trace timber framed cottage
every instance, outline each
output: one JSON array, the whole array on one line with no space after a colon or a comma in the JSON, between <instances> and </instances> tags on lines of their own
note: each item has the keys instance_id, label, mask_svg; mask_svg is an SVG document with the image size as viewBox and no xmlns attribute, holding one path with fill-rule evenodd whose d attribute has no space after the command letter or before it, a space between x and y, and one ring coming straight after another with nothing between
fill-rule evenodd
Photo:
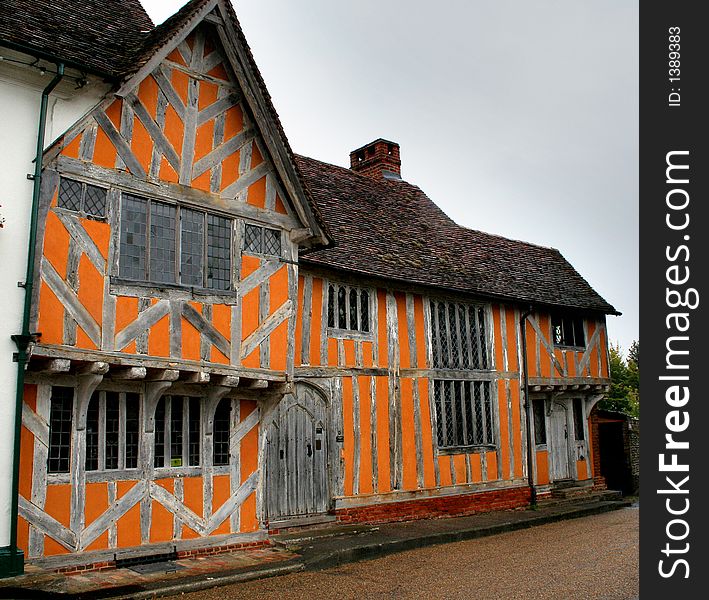
<instances>
[{"instance_id":1,"label":"timber framed cottage","mask_svg":"<svg viewBox=\"0 0 709 600\"><path fill-rule=\"evenodd\" d=\"M35 226L18 246L30 241L27 314L13 324L17 348L21 447L16 462L16 515L10 512L10 548L21 548L27 562L64 570L145 555L207 551L268 542L269 531L328 520L377 522L520 507L557 485L598 486L589 414L610 383L605 315L616 313L557 251L463 228L454 223L417 187L401 180L399 145L380 139L352 152L350 170L293 154L229 1L195 0L156 28L136 0L8 0L0 45L20 63L75 79L57 103L67 102L81 76L94 92L42 149L35 179ZM29 214L29 196L6 198ZM4 394L2 418L16 401ZM16 280L1 283L15 295ZM57 22L30 19L38 13ZM2 178L25 178L23 170Z\"/></svg>"}]
</instances>

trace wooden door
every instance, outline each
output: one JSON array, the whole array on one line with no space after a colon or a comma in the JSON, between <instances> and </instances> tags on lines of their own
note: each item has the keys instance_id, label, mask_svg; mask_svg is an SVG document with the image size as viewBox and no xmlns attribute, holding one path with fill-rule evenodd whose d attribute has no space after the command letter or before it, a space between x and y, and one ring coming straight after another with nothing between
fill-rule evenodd
<instances>
[{"instance_id":1,"label":"wooden door","mask_svg":"<svg viewBox=\"0 0 709 600\"><path fill-rule=\"evenodd\" d=\"M550 416L550 423L552 463L552 480L556 481L561 480L570 479L572 475L570 467L570 443L573 437L573 431L570 431L568 413L569 408L567 404L555 400L552 404L552 410Z\"/></svg>"},{"instance_id":2,"label":"wooden door","mask_svg":"<svg viewBox=\"0 0 709 600\"><path fill-rule=\"evenodd\" d=\"M266 437L266 487L265 491L267 514L269 521L310 516L327 512L330 504L327 451L326 404L324 398L310 386L297 384L295 393L284 397L277 408Z\"/></svg>"}]
</instances>

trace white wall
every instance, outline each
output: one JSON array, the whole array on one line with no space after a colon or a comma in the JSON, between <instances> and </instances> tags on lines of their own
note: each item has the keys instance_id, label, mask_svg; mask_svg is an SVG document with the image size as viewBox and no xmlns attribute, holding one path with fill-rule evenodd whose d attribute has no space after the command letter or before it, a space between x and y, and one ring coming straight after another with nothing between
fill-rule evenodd
<instances>
[{"instance_id":1,"label":"white wall","mask_svg":"<svg viewBox=\"0 0 709 600\"><path fill-rule=\"evenodd\" d=\"M33 162L37 138L41 94L52 78L50 72L41 77L37 71L5 60L0 63L0 214L5 220L0 232L0 548L9 544L14 427L17 365L11 360L16 347L10 336L21 332L24 292L16 283L24 281L26 273L28 241L33 182L25 177L34 171ZM50 97L45 143L47 147L72 124L98 102L109 88L98 80L93 80L84 88L77 91L75 79L68 79L55 90ZM31 63L27 57L0 48L0 55ZM54 69L54 65L47 65L49 71ZM68 75L79 75L70 71Z\"/></svg>"}]
</instances>

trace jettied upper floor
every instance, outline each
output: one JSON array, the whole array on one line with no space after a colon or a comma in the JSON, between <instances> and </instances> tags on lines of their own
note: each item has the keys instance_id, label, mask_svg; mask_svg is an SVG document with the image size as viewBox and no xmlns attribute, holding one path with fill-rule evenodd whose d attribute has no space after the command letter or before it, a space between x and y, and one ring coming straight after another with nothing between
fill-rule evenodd
<instances>
[{"instance_id":1,"label":"jettied upper floor","mask_svg":"<svg viewBox=\"0 0 709 600\"><path fill-rule=\"evenodd\" d=\"M120 84L44 153L33 308L33 331L42 332L32 359L36 368L52 372L94 368L104 362L124 371L123 377L156 377L234 385L237 381L284 381L293 368L298 248L328 244L328 235L293 161L293 156L230 4L221 0L193 2L150 33Z\"/></svg>"}]
</instances>

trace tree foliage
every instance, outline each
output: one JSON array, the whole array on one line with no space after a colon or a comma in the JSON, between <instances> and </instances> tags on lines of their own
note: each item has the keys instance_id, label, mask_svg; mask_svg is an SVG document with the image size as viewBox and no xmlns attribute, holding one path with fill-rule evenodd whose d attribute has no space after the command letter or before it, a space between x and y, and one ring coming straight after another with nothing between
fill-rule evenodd
<instances>
[{"instance_id":1,"label":"tree foliage","mask_svg":"<svg viewBox=\"0 0 709 600\"><path fill-rule=\"evenodd\" d=\"M619 344L611 345L609 350L610 360L611 385L608 397L599 403L599 409L624 413L639 418L639 341L634 341L628 353L629 358L625 359Z\"/></svg>"}]
</instances>

